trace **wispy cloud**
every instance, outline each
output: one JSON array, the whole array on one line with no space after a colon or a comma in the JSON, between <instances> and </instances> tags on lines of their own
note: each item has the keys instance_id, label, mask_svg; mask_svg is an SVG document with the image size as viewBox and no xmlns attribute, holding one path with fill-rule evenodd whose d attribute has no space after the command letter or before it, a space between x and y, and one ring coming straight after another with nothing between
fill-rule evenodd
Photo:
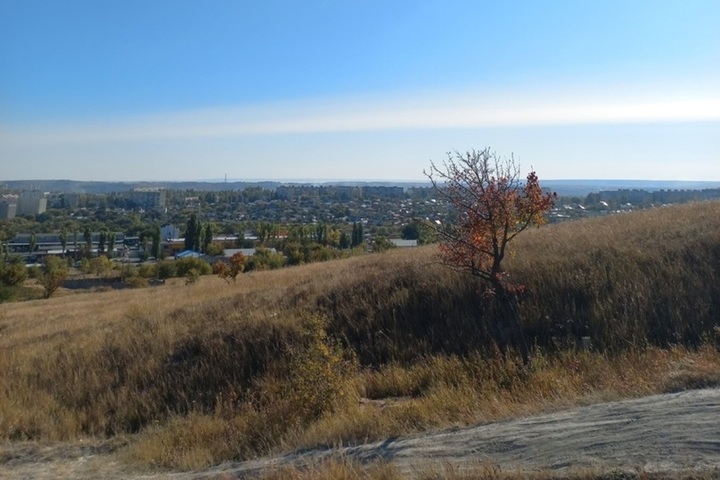
<instances>
[{"instance_id":1,"label":"wispy cloud","mask_svg":"<svg viewBox=\"0 0 720 480\"><path fill-rule=\"evenodd\" d=\"M7 145L91 144L113 142L134 142L182 139L200 139L264 135L416 129L444 129L486 127L672 122L720 120L720 94L690 95L646 95L642 96L582 95L551 96L539 94L521 96L506 92L495 95L433 95L401 98L345 99L294 102L235 108L223 108L150 115L131 118L104 119L96 123L70 124L30 127L0 126L0 140Z\"/></svg>"}]
</instances>

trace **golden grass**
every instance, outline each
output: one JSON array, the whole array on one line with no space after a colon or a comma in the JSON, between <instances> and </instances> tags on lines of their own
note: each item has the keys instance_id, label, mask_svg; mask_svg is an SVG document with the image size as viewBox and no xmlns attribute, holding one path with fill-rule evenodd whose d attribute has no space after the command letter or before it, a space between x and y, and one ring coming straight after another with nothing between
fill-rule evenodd
<instances>
[{"instance_id":1,"label":"golden grass","mask_svg":"<svg viewBox=\"0 0 720 480\"><path fill-rule=\"evenodd\" d=\"M187 287L181 278L162 287L63 295L47 300L3 304L0 317L0 438L52 440L132 434L127 457L140 464L176 468L194 468L296 447L353 443L428 429L494 420L592 402L720 384L720 317L720 202L711 202L550 226L519 236L507 264L512 277L529 286L519 305L526 338L535 352L530 363L496 353L490 318L484 311L477 283L440 264L436 246L246 274L230 285L215 277L206 277ZM319 380L327 383L329 399L310 415L298 390ZM325 317L329 324L315 344L303 339L303 319ZM331 372L335 347L355 365L341 376ZM378 465L379 478L395 478L391 468ZM332 468L353 470L356 466L343 464ZM303 357L308 369L292 361ZM586 336L593 347L580 348Z\"/></svg>"}]
</instances>

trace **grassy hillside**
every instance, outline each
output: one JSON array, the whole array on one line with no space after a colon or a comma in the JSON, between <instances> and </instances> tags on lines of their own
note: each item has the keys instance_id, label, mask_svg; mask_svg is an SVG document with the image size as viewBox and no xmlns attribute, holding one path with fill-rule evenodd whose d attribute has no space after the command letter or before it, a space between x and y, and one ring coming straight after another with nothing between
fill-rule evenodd
<instances>
[{"instance_id":1,"label":"grassy hillside","mask_svg":"<svg viewBox=\"0 0 720 480\"><path fill-rule=\"evenodd\" d=\"M720 383L720 202L679 206L545 227L519 236L506 265L513 279L528 285L518 304L526 341L535 347L530 365L498 354L491 333L493 319L484 313L481 284L442 265L434 246L245 275L229 286L218 278L204 277L197 285L171 284L159 288L66 295L54 299L2 305L0 320L0 436L3 440L55 440L130 434L128 457L143 464L190 468L232 459L247 458L280 448L371 439L434 427L488 420L584 402Z\"/></svg>"}]
</instances>

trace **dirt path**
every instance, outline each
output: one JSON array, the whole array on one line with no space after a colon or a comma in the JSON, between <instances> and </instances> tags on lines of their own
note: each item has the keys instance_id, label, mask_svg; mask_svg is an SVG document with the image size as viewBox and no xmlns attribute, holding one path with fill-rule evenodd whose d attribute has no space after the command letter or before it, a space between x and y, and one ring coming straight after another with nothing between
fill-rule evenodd
<instances>
[{"instance_id":1,"label":"dirt path","mask_svg":"<svg viewBox=\"0 0 720 480\"><path fill-rule=\"evenodd\" d=\"M687 469L716 470L720 476L720 389L708 389L653 396L634 400L588 406L560 412L426 435L399 438L343 449L341 453L363 462L383 459L394 464L409 476L425 463L443 463L458 466L483 462L499 465L503 471L545 469L558 472L579 468L637 470L668 472ZM15 446L0 447L0 478L93 478L99 475L106 478L128 478L128 472L102 449L53 454L50 449L44 458L13 456L9 453ZM264 469L291 464L301 465L336 454L339 450L319 449L241 463L227 463L204 471L160 474L134 478L172 478L182 480L206 478L239 478L254 477Z\"/></svg>"}]
</instances>

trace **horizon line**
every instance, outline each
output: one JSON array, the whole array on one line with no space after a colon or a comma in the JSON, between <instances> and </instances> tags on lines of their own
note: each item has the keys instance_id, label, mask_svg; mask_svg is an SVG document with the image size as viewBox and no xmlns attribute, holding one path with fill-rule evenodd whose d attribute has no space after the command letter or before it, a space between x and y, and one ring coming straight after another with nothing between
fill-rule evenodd
<instances>
[{"instance_id":1,"label":"horizon line","mask_svg":"<svg viewBox=\"0 0 720 480\"><path fill-rule=\"evenodd\" d=\"M141 183L207 183L211 184L234 183L317 183L329 183L333 182L352 183L424 183L430 180L414 179L375 179L365 178L361 179L343 178L262 178L242 178L223 179L188 179L180 180L158 179L134 180L82 180L67 178L40 179L36 178L14 179L0 179L0 184L14 182L67 182L90 183L122 183L126 184ZM720 184L720 180L666 179L631 178L556 178L540 179L541 183L556 182L629 182L652 183L686 183L709 184Z\"/></svg>"}]
</instances>

